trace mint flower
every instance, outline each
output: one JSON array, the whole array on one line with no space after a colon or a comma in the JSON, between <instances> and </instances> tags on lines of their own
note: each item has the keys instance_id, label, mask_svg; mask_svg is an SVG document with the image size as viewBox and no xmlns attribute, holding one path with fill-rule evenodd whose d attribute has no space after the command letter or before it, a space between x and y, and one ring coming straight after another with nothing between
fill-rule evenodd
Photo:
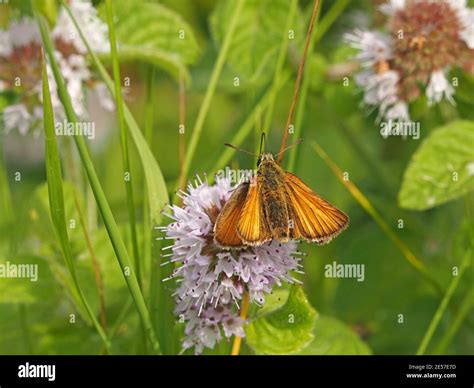
<instances>
[{"instance_id":1,"label":"mint flower","mask_svg":"<svg viewBox=\"0 0 474 388\"><path fill-rule=\"evenodd\" d=\"M176 279L178 286L174 294L176 302L176 313L182 321L186 321L185 333L186 337L182 342L183 350L194 347L196 353L202 353L204 347L211 348L223 338L229 339L233 335L244 336L243 323L239 316L239 309L244 293L248 293L251 302L261 305L265 304L265 294L271 293L274 286L279 286L284 282L293 283L297 281L290 274L301 266L300 258L296 258L296 242L281 243L275 240L260 246L226 250L216 245L213 240L213 231L214 223L221 209L232 193L232 188L228 180L219 179L211 186L197 177L195 184L189 184L186 192L181 192L183 208L176 205L170 206L171 213L165 214L174 221L162 229L166 239L174 240L173 244L164 248L163 257L168 259L167 263L180 264L174 270L170 279Z\"/></svg>"},{"instance_id":2,"label":"mint flower","mask_svg":"<svg viewBox=\"0 0 474 388\"><path fill-rule=\"evenodd\" d=\"M474 9L468 8L465 0L438 1L432 0L391 0L379 8L387 15L387 32L357 30L345 35L345 40L358 51L355 58L363 70L355 78L356 84L364 90L364 104L379 110L377 120L384 119L388 120L409 121L408 105L425 93L429 105L440 102L443 98L453 104L455 89L450 83L448 74L454 66L474 74Z\"/></svg>"},{"instance_id":3,"label":"mint flower","mask_svg":"<svg viewBox=\"0 0 474 388\"><path fill-rule=\"evenodd\" d=\"M24 18L20 20L12 20L8 28L0 31L0 92L13 92L19 100L13 105L6 107L2 114L3 118L2 122L5 132L17 129L21 135L25 135L32 129L40 127L42 123L41 37L36 21L31 18ZM87 119L88 115L86 105L88 92L96 93L103 108L109 110L113 109L114 105L110 95L104 92L105 88L104 84L93 79L86 60L87 51L76 31L65 9L61 9L56 24L51 32L55 48L55 57L59 64L69 94L76 112L80 119ZM77 17L82 28L89 38L93 50L103 52L109 49L106 24L98 18L96 9L92 5L90 1L78 0L71 0L69 4L73 13ZM49 65L47 64L52 103L57 121L62 122L65 118L65 114L58 96L56 83Z\"/></svg>"}]
</instances>

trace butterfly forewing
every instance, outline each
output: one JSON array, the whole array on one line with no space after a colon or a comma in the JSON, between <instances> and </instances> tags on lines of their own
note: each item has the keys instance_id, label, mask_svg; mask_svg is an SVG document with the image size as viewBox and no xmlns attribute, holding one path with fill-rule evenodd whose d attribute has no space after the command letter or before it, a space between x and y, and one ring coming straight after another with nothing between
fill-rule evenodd
<instances>
[{"instance_id":1,"label":"butterfly forewing","mask_svg":"<svg viewBox=\"0 0 474 388\"><path fill-rule=\"evenodd\" d=\"M235 190L227 201L217 217L214 227L214 241L220 246L228 248L233 248L242 247L243 243L237 232L237 226L247 195L249 187L249 183L241 183Z\"/></svg>"},{"instance_id":2,"label":"butterfly forewing","mask_svg":"<svg viewBox=\"0 0 474 388\"><path fill-rule=\"evenodd\" d=\"M290 213L294 219L292 237L296 239L301 237L309 241L323 244L328 242L348 226L348 218L344 213L316 194L296 176L286 171L286 178L285 187L287 195L288 205L291 209Z\"/></svg>"},{"instance_id":3,"label":"butterfly forewing","mask_svg":"<svg viewBox=\"0 0 474 388\"><path fill-rule=\"evenodd\" d=\"M267 241L271 240L272 236L263 210L262 195L262 178L259 176L253 178L248 191L244 206L241 213L239 221L237 225L237 231L242 240L249 245L260 245Z\"/></svg>"}]
</instances>

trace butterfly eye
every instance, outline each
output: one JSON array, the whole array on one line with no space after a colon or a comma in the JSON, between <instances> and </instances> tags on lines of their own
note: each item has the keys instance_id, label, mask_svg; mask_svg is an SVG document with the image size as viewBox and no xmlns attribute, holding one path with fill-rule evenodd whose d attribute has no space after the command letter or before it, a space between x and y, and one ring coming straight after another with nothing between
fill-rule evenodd
<instances>
[{"instance_id":1,"label":"butterfly eye","mask_svg":"<svg viewBox=\"0 0 474 388\"><path fill-rule=\"evenodd\" d=\"M262 159L262 157L260 157L257 162L257 167L259 167L261 163Z\"/></svg>"}]
</instances>

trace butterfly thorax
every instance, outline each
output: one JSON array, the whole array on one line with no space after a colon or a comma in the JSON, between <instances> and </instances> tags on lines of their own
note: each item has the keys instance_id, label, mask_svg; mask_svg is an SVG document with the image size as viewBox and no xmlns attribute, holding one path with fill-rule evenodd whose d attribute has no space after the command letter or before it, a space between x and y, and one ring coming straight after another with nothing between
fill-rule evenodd
<instances>
[{"instance_id":1,"label":"butterfly thorax","mask_svg":"<svg viewBox=\"0 0 474 388\"><path fill-rule=\"evenodd\" d=\"M287 205L286 196L284 189L285 181L285 173L275 161L273 155L269 153L263 153L260 158L258 171L259 189L262 201L263 212L268 224L273 232L277 235L281 241L287 241L289 237L289 227L288 223L289 217Z\"/></svg>"}]
</instances>

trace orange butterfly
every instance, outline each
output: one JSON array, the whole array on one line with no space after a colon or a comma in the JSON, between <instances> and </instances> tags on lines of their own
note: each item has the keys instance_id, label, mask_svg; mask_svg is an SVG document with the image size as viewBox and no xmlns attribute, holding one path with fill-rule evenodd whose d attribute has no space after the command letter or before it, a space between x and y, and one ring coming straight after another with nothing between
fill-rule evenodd
<instances>
[{"instance_id":1,"label":"orange butterfly","mask_svg":"<svg viewBox=\"0 0 474 388\"><path fill-rule=\"evenodd\" d=\"M217 217L214 227L214 241L220 246L226 248L238 248L247 245L260 245L273 239L283 242L301 238L307 241L322 244L327 243L345 229L349 223L347 215L316 194L294 174L284 171L277 163L271 153L260 152L257 175L250 182L243 182L235 190ZM231 147L240 150L232 145L226 144ZM262 145L264 138L262 134Z\"/></svg>"}]
</instances>

